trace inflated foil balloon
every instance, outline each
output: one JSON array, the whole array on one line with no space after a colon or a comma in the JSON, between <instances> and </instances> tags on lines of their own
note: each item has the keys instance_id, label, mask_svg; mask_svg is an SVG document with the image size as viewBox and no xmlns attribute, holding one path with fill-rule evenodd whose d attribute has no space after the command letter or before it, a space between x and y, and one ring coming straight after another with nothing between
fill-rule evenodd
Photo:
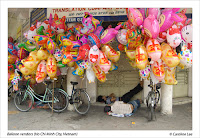
<instances>
[{"instance_id":1,"label":"inflated foil balloon","mask_svg":"<svg viewBox=\"0 0 200 138\"><path fill-rule=\"evenodd\" d=\"M155 39L149 39L147 42L146 49L147 47L147 52L152 61L158 61L156 60L160 59L161 55L161 47L159 42Z\"/></svg>"},{"instance_id":2,"label":"inflated foil balloon","mask_svg":"<svg viewBox=\"0 0 200 138\"><path fill-rule=\"evenodd\" d=\"M44 60L42 60L39 64L37 68L36 77L36 82L39 83L43 82L47 75L46 65L46 61Z\"/></svg>"},{"instance_id":3,"label":"inflated foil balloon","mask_svg":"<svg viewBox=\"0 0 200 138\"><path fill-rule=\"evenodd\" d=\"M63 45L64 46L60 48L62 49L69 50L73 49L78 48L81 46L81 42L76 41L72 41L66 38L64 38L63 40L62 38Z\"/></svg>"},{"instance_id":4,"label":"inflated foil balloon","mask_svg":"<svg viewBox=\"0 0 200 138\"><path fill-rule=\"evenodd\" d=\"M17 55L19 58L21 60L27 57L28 56L28 52L23 48L20 48L18 51Z\"/></svg>"},{"instance_id":5,"label":"inflated foil balloon","mask_svg":"<svg viewBox=\"0 0 200 138\"><path fill-rule=\"evenodd\" d=\"M104 54L105 54L107 58L113 62L117 62L120 58L120 51L116 51L108 44L104 44L106 45L102 45L101 49Z\"/></svg>"},{"instance_id":6,"label":"inflated foil balloon","mask_svg":"<svg viewBox=\"0 0 200 138\"><path fill-rule=\"evenodd\" d=\"M167 42L172 48L176 48L181 42L181 35L179 30L177 26L175 25L171 26L167 31Z\"/></svg>"},{"instance_id":7,"label":"inflated foil balloon","mask_svg":"<svg viewBox=\"0 0 200 138\"><path fill-rule=\"evenodd\" d=\"M49 20L46 20L42 22L37 22L37 31L36 30L37 34L39 30L38 29L41 27L43 27L42 30L43 33L45 34L47 31L49 24L50 26Z\"/></svg>"},{"instance_id":8,"label":"inflated foil balloon","mask_svg":"<svg viewBox=\"0 0 200 138\"><path fill-rule=\"evenodd\" d=\"M161 49L162 53L161 58L168 67L176 67L180 62L180 60L177 54L176 55L176 51L172 49L172 47L168 45L169 44L163 42L161 45Z\"/></svg>"},{"instance_id":9,"label":"inflated foil balloon","mask_svg":"<svg viewBox=\"0 0 200 138\"><path fill-rule=\"evenodd\" d=\"M143 70L139 70L139 74L142 79L147 79L149 77L150 73L151 70L150 65L146 65L148 66L144 69Z\"/></svg>"},{"instance_id":10,"label":"inflated foil balloon","mask_svg":"<svg viewBox=\"0 0 200 138\"><path fill-rule=\"evenodd\" d=\"M19 68L21 73L24 75L30 75L35 73L37 68L37 65L35 68L29 69L24 66L24 65L21 64L17 67Z\"/></svg>"},{"instance_id":11,"label":"inflated foil balloon","mask_svg":"<svg viewBox=\"0 0 200 138\"><path fill-rule=\"evenodd\" d=\"M105 82L106 80L106 76L105 72L101 70L101 69L98 65L94 65L92 68L94 72L97 79L101 82Z\"/></svg>"},{"instance_id":12,"label":"inflated foil balloon","mask_svg":"<svg viewBox=\"0 0 200 138\"><path fill-rule=\"evenodd\" d=\"M56 59L52 56L54 55L50 55L47 60L46 65L47 73L48 75L51 79L56 78L57 68Z\"/></svg>"},{"instance_id":13,"label":"inflated foil balloon","mask_svg":"<svg viewBox=\"0 0 200 138\"><path fill-rule=\"evenodd\" d=\"M176 23L175 23L181 32L181 29L185 26L189 24L192 19L187 19L187 16L185 15L187 10L187 8L185 8L180 12L176 14L183 19L183 21Z\"/></svg>"},{"instance_id":14,"label":"inflated foil balloon","mask_svg":"<svg viewBox=\"0 0 200 138\"><path fill-rule=\"evenodd\" d=\"M60 49L58 48L56 48L54 52L54 57L55 57L57 62L61 61L63 56L62 57L62 53Z\"/></svg>"},{"instance_id":15,"label":"inflated foil balloon","mask_svg":"<svg viewBox=\"0 0 200 138\"><path fill-rule=\"evenodd\" d=\"M111 67L109 71L113 71L118 69L118 65L117 67L114 63L111 62Z\"/></svg>"},{"instance_id":16,"label":"inflated foil balloon","mask_svg":"<svg viewBox=\"0 0 200 138\"><path fill-rule=\"evenodd\" d=\"M8 64L14 64L17 59L17 56L15 55L8 54Z\"/></svg>"},{"instance_id":17,"label":"inflated foil balloon","mask_svg":"<svg viewBox=\"0 0 200 138\"><path fill-rule=\"evenodd\" d=\"M60 62L57 62L57 67L62 68L67 66L63 64L62 65L62 61L58 61Z\"/></svg>"},{"instance_id":18,"label":"inflated foil balloon","mask_svg":"<svg viewBox=\"0 0 200 138\"><path fill-rule=\"evenodd\" d=\"M134 60L136 57L136 50L125 50L126 52L127 57L131 60Z\"/></svg>"},{"instance_id":19,"label":"inflated foil balloon","mask_svg":"<svg viewBox=\"0 0 200 138\"><path fill-rule=\"evenodd\" d=\"M165 79L165 84L170 85L176 85L177 84L177 80L175 78L175 72L176 68L166 68L165 71L165 76L164 81Z\"/></svg>"},{"instance_id":20,"label":"inflated foil balloon","mask_svg":"<svg viewBox=\"0 0 200 138\"><path fill-rule=\"evenodd\" d=\"M183 40L182 43L181 51L178 55L180 59L180 63L181 63L187 67L188 68L192 66L192 59L193 55L192 57L192 52L188 49L186 44Z\"/></svg>"},{"instance_id":21,"label":"inflated foil balloon","mask_svg":"<svg viewBox=\"0 0 200 138\"><path fill-rule=\"evenodd\" d=\"M117 35L119 28L120 30L121 25L119 25L114 28L109 28L105 30L102 34L100 38L101 39L101 43L104 44L106 44L114 40L116 35Z\"/></svg>"},{"instance_id":22,"label":"inflated foil balloon","mask_svg":"<svg viewBox=\"0 0 200 138\"><path fill-rule=\"evenodd\" d=\"M120 43L117 47L118 50L120 51L124 51L125 49L125 45L121 44Z\"/></svg>"},{"instance_id":23,"label":"inflated foil balloon","mask_svg":"<svg viewBox=\"0 0 200 138\"><path fill-rule=\"evenodd\" d=\"M126 37L127 41L128 39L127 48L129 50L135 50L137 46L141 45L143 40L142 33L141 35L141 30L140 29L136 29L132 28L134 29L128 29Z\"/></svg>"},{"instance_id":24,"label":"inflated foil balloon","mask_svg":"<svg viewBox=\"0 0 200 138\"><path fill-rule=\"evenodd\" d=\"M170 9L168 10L162 11L162 15L161 13L159 20L160 32L167 31L165 30L169 29L174 22L174 21L176 22L180 22L184 20L175 13L181 8L172 8L174 9Z\"/></svg>"},{"instance_id":25,"label":"inflated foil balloon","mask_svg":"<svg viewBox=\"0 0 200 138\"><path fill-rule=\"evenodd\" d=\"M87 44L88 42L88 36L84 34L78 41L80 41L81 45Z\"/></svg>"},{"instance_id":26,"label":"inflated foil balloon","mask_svg":"<svg viewBox=\"0 0 200 138\"><path fill-rule=\"evenodd\" d=\"M51 25L51 29L56 32L56 34L64 33L66 31L67 27L65 23L66 18L64 15L60 20L57 14L55 14L54 17L53 21Z\"/></svg>"},{"instance_id":27,"label":"inflated foil balloon","mask_svg":"<svg viewBox=\"0 0 200 138\"><path fill-rule=\"evenodd\" d=\"M192 47L192 43L193 35L192 25L186 25L188 26L184 26L181 31L182 38L186 41L188 48L189 49L193 48Z\"/></svg>"},{"instance_id":28,"label":"inflated foil balloon","mask_svg":"<svg viewBox=\"0 0 200 138\"><path fill-rule=\"evenodd\" d=\"M98 26L96 30L94 31L94 35L95 33L100 39L101 34L103 33L104 29L102 26Z\"/></svg>"},{"instance_id":29,"label":"inflated foil balloon","mask_svg":"<svg viewBox=\"0 0 200 138\"><path fill-rule=\"evenodd\" d=\"M22 63L26 68L31 69L35 68L38 64L40 61L37 57L37 51L33 51L31 52L30 52L28 57L25 59L21 60Z\"/></svg>"},{"instance_id":30,"label":"inflated foil balloon","mask_svg":"<svg viewBox=\"0 0 200 138\"><path fill-rule=\"evenodd\" d=\"M33 38L38 45L44 46L45 45L46 46L48 38L47 36L41 35L34 35Z\"/></svg>"},{"instance_id":31,"label":"inflated foil balloon","mask_svg":"<svg viewBox=\"0 0 200 138\"><path fill-rule=\"evenodd\" d=\"M34 51L38 49L38 46L33 43L34 42L26 41L26 43L20 43L18 46L18 48L23 48L27 51L29 52Z\"/></svg>"},{"instance_id":32,"label":"inflated foil balloon","mask_svg":"<svg viewBox=\"0 0 200 138\"><path fill-rule=\"evenodd\" d=\"M45 49L44 49L41 47L37 52L37 58L40 60L47 60L47 59L49 55L48 51Z\"/></svg>"},{"instance_id":33,"label":"inflated foil balloon","mask_svg":"<svg viewBox=\"0 0 200 138\"><path fill-rule=\"evenodd\" d=\"M135 8L128 8L127 13L128 20L131 24L135 26L139 26L142 25L143 21L143 17L139 10Z\"/></svg>"},{"instance_id":34,"label":"inflated foil balloon","mask_svg":"<svg viewBox=\"0 0 200 138\"><path fill-rule=\"evenodd\" d=\"M84 60L88 59L89 52L90 50L90 46L87 44L83 44L85 45L82 45L79 49L77 60Z\"/></svg>"},{"instance_id":35,"label":"inflated foil balloon","mask_svg":"<svg viewBox=\"0 0 200 138\"><path fill-rule=\"evenodd\" d=\"M88 68L87 70L86 68L86 76L90 84L91 83L95 82L95 74L92 68Z\"/></svg>"},{"instance_id":36,"label":"inflated foil balloon","mask_svg":"<svg viewBox=\"0 0 200 138\"><path fill-rule=\"evenodd\" d=\"M159 23L158 22L155 16L150 14L144 21L144 26L143 24L145 33L146 34L151 38L152 38L156 39L160 31Z\"/></svg>"},{"instance_id":37,"label":"inflated foil balloon","mask_svg":"<svg viewBox=\"0 0 200 138\"><path fill-rule=\"evenodd\" d=\"M80 67L75 63L75 71L72 72L73 75L78 75L79 76L83 75L84 71L84 69Z\"/></svg>"},{"instance_id":38,"label":"inflated foil balloon","mask_svg":"<svg viewBox=\"0 0 200 138\"><path fill-rule=\"evenodd\" d=\"M158 42L161 43L165 41L167 36L167 32L163 31L165 32L160 32L157 38Z\"/></svg>"},{"instance_id":39,"label":"inflated foil balloon","mask_svg":"<svg viewBox=\"0 0 200 138\"><path fill-rule=\"evenodd\" d=\"M91 64L88 59L86 60L80 60L76 62L78 66L84 69L91 68Z\"/></svg>"},{"instance_id":40,"label":"inflated foil balloon","mask_svg":"<svg viewBox=\"0 0 200 138\"><path fill-rule=\"evenodd\" d=\"M151 66L151 68L156 79L160 81L164 81L163 80L165 77L165 71L164 66L161 59L159 59L159 60L154 62Z\"/></svg>"},{"instance_id":41,"label":"inflated foil balloon","mask_svg":"<svg viewBox=\"0 0 200 138\"><path fill-rule=\"evenodd\" d=\"M59 47L63 46L63 41L61 41L65 38L68 38L64 35L66 34L61 33L63 34L58 34L56 38L56 43L57 43Z\"/></svg>"},{"instance_id":42,"label":"inflated foil balloon","mask_svg":"<svg viewBox=\"0 0 200 138\"><path fill-rule=\"evenodd\" d=\"M136 64L139 69L145 69L147 65L148 61L148 58L147 51L144 45L141 45L137 47L136 50Z\"/></svg>"},{"instance_id":43,"label":"inflated foil balloon","mask_svg":"<svg viewBox=\"0 0 200 138\"><path fill-rule=\"evenodd\" d=\"M13 90L18 91L18 83L21 78L19 74L18 74L16 70L17 70L16 68L15 73L13 80L11 82L13 86Z\"/></svg>"},{"instance_id":44,"label":"inflated foil balloon","mask_svg":"<svg viewBox=\"0 0 200 138\"><path fill-rule=\"evenodd\" d=\"M10 37L8 37L8 42L9 42L13 43L13 39L10 35Z\"/></svg>"},{"instance_id":45,"label":"inflated foil balloon","mask_svg":"<svg viewBox=\"0 0 200 138\"><path fill-rule=\"evenodd\" d=\"M100 38L95 34L94 33L90 33L88 36L88 43L91 47L95 45L99 46L97 47L100 48L101 44L100 46L101 41L100 43Z\"/></svg>"},{"instance_id":46,"label":"inflated foil balloon","mask_svg":"<svg viewBox=\"0 0 200 138\"><path fill-rule=\"evenodd\" d=\"M8 52L12 55L16 55L17 57L17 50L13 43L10 43L9 41L8 46Z\"/></svg>"},{"instance_id":47,"label":"inflated foil balloon","mask_svg":"<svg viewBox=\"0 0 200 138\"><path fill-rule=\"evenodd\" d=\"M129 64L134 68L137 68L136 61L134 60L129 60Z\"/></svg>"},{"instance_id":48,"label":"inflated foil balloon","mask_svg":"<svg viewBox=\"0 0 200 138\"><path fill-rule=\"evenodd\" d=\"M97 27L100 23L99 20L96 19L92 16L93 15L88 12L83 13L85 14L82 21L83 26L85 26L79 31L83 34L86 34L87 35L94 32L94 29L95 31Z\"/></svg>"},{"instance_id":49,"label":"inflated foil balloon","mask_svg":"<svg viewBox=\"0 0 200 138\"><path fill-rule=\"evenodd\" d=\"M111 67L111 63L107 58L104 53L103 53L100 49L99 58L97 62L97 64L101 69L103 71L106 73L108 73L108 71L109 71Z\"/></svg>"},{"instance_id":50,"label":"inflated foil balloon","mask_svg":"<svg viewBox=\"0 0 200 138\"><path fill-rule=\"evenodd\" d=\"M74 67L75 66L75 62L73 61L66 64L68 65L66 66L70 67Z\"/></svg>"},{"instance_id":51,"label":"inflated foil balloon","mask_svg":"<svg viewBox=\"0 0 200 138\"><path fill-rule=\"evenodd\" d=\"M26 32L24 34L25 38L31 41L31 42L35 42L34 38L33 37L38 34L36 33L37 27L35 25L31 25L30 29Z\"/></svg>"},{"instance_id":52,"label":"inflated foil balloon","mask_svg":"<svg viewBox=\"0 0 200 138\"><path fill-rule=\"evenodd\" d=\"M15 64L8 64L8 73L14 73L14 71L16 68Z\"/></svg>"},{"instance_id":53,"label":"inflated foil balloon","mask_svg":"<svg viewBox=\"0 0 200 138\"><path fill-rule=\"evenodd\" d=\"M69 51L63 50L62 53L63 53L62 64L67 64L73 61L75 57L76 58L77 58L78 50L79 49L73 49Z\"/></svg>"},{"instance_id":54,"label":"inflated foil balloon","mask_svg":"<svg viewBox=\"0 0 200 138\"><path fill-rule=\"evenodd\" d=\"M99 57L99 49L95 44L94 46L90 48L89 55L89 61L92 63L96 63Z\"/></svg>"},{"instance_id":55,"label":"inflated foil balloon","mask_svg":"<svg viewBox=\"0 0 200 138\"><path fill-rule=\"evenodd\" d=\"M127 38L126 40L127 29L123 29L119 30L116 36L117 40L120 44L126 45L128 42Z\"/></svg>"}]
</instances>

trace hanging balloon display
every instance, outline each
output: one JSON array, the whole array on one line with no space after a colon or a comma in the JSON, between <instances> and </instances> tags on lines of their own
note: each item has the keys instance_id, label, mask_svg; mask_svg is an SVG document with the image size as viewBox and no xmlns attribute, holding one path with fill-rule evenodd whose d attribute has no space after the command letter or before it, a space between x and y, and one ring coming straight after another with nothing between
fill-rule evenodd
<instances>
[{"instance_id":1,"label":"hanging balloon display","mask_svg":"<svg viewBox=\"0 0 200 138\"><path fill-rule=\"evenodd\" d=\"M120 58L120 53L118 50L117 52L108 44L104 44L106 45L102 45L101 49L104 54L105 54L107 58L113 62L117 62Z\"/></svg>"}]
</instances>

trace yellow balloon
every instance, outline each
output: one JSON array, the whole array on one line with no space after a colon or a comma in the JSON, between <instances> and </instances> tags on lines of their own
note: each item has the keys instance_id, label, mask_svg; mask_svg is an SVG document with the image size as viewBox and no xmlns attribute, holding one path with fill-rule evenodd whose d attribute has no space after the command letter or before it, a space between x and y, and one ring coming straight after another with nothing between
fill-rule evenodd
<instances>
[{"instance_id":1,"label":"yellow balloon","mask_svg":"<svg viewBox=\"0 0 200 138\"><path fill-rule=\"evenodd\" d=\"M106 44L102 46L101 49L102 51L107 57L109 59L113 62L117 62L120 58L120 51L116 51L108 44Z\"/></svg>"},{"instance_id":2,"label":"yellow balloon","mask_svg":"<svg viewBox=\"0 0 200 138\"><path fill-rule=\"evenodd\" d=\"M129 60L129 64L134 68L137 68L136 61L134 60Z\"/></svg>"},{"instance_id":3,"label":"yellow balloon","mask_svg":"<svg viewBox=\"0 0 200 138\"><path fill-rule=\"evenodd\" d=\"M165 68L165 76L164 81L165 79L165 84L170 85L176 85L177 84L177 80L175 78L175 70L176 68L171 69L167 68L166 70Z\"/></svg>"},{"instance_id":4,"label":"yellow balloon","mask_svg":"<svg viewBox=\"0 0 200 138\"><path fill-rule=\"evenodd\" d=\"M50 55L47 60L46 66L47 70L47 73L48 75L51 79L56 78L57 68L56 60L53 55Z\"/></svg>"},{"instance_id":5,"label":"yellow balloon","mask_svg":"<svg viewBox=\"0 0 200 138\"><path fill-rule=\"evenodd\" d=\"M163 42L161 45L161 52L162 50L161 58L165 63L168 67L173 68L171 67L176 67L180 62L180 60L175 50L173 50L173 48L169 45L168 44Z\"/></svg>"},{"instance_id":6,"label":"yellow balloon","mask_svg":"<svg viewBox=\"0 0 200 138\"><path fill-rule=\"evenodd\" d=\"M148 58L147 51L144 45L143 44L139 46L136 48L136 64L139 69L145 69L147 65L148 61Z\"/></svg>"},{"instance_id":7,"label":"yellow balloon","mask_svg":"<svg viewBox=\"0 0 200 138\"><path fill-rule=\"evenodd\" d=\"M47 59L49 55L48 51L45 49L44 49L41 47L37 52L37 58L40 60L47 60Z\"/></svg>"},{"instance_id":8,"label":"yellow balloon","mask_svg":"<svg viewBox=\"0 0 200 138\"><path fill-rule=\"evenodd\" d=\"M66 64L68 65L66 66L70 67L74 67L75 66L75 62L70 62Z\"/></svg>"},{"instance_id":9,"label":"yellow balloon","mask_svg":"<svg viewBox=\"0 0 200 138\"><path fill-rule=\"evenodd\" d=\"M101 70L99 66L95 64L92 68L95 74L95 75L100 82L105 82L106 80L106 76L105 72Z\"/></svg>"},{"instance_id":10,"label":"yellow balloon","mask_svg":"<svg viewBox=\"0 0 200 138\"><path fill-rule=\"evenodd\" d=\"M40 61L37 57L37 52L36 51L32 51L26 59L24 59L21 61L24 66L28 69L32 69L36 67Z\"/></svg>"},{"instance_id":11,"label":"yellow balloon","mask_svg":"<svg viewBox=\"0 0 200 138\"><path fill-rule=\"evenodd\" d=\"M127 50L125 47L125 51L127 56L130 60L135 60L136 56L136 50Z\"/></svg>"}]
</instances>

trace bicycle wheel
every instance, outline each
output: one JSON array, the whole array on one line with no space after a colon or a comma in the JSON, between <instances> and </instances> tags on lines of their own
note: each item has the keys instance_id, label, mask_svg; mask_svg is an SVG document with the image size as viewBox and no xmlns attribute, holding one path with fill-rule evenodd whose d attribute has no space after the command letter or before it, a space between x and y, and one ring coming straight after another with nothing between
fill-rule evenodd
<instances>
[{"instance_id":1,"label":"bicycle wheel","mask_svg":"<svg viewBox=\"0 0 200 138\"><path fill-rule=\"evenodd\" d=\"M90 105L90 98L88 94L82 89L81 89L79 90L78 90L74 93L73 98L73 104L76 111L80 114L85 114L89 111Z\"/></svg>"},{"instance_id":2,"label":"bicycle wheel","mask_svg":"<svg viewBox=\"0 0 200 138\"><path fill-rule=\"evenodd\" d=\"M23 112L29 111L32 107L34 102L33 100L33 96L28 92L24 90L22 91L18 91L15 96L14 99L14 103L17 109Z\"/></svg>"},{"instance_id":3,"label":"bicycle wheel","mask_svg":"<svg viewBox=\"0 0 200 138\"><path fill-rule=\"evenodd\" d=\"M69 101L67 93L63 90L61 89L55 88L54 91L54 98L53 111L57 112L61 112L63 111L68 107ZM48 101L52 101L52 94L53 90L52 88L51 93L49 93L47 97ZM49 102L48 104L51 109L52 109L52 102Z\"/></svg>"}]
</instances>

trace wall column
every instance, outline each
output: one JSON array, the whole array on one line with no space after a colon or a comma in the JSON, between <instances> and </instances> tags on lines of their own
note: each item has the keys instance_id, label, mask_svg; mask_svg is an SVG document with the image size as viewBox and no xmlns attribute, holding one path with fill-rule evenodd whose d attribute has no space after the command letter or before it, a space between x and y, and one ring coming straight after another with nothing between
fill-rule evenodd
<instances>
[{"instance_id":1,"label":"wall column","mask_svg":"<svg viewBox=\"0 0 200 138\"><path fill-rule=\"evenodd\" d=\"M67 77L67 92L70 96L71 95L73 87L73 84L72 86L70 82L73 81L77 82L78 81L78 77L72 74L72 73L74 70L74 69L70 67L68 70ZM73 104L72 106L69 102L68 110L73 111L71 110L75 110L73 106ZM74 86L77 87L77 86L78 85Z\"/></svg>"},{"instance_id":2,"label":"wall column","mask_svg":"<svg viewBox=\"0 0 200 138\"><path fill-rule=\"evenodd\" d=\"M160 101L161 99L161 113L164 114L172 114L172 103L173 105L172 101L173 87L173 85L169 85L162 83L161 86L162 92L161 97Z\"/></svg>"},{"instance_id":3,"label":"wall column","mask_svg":"<svg viewBox=\"0 0 200 138\"><path fill-rule=\"evenodd\" d=\"M91 103L95 103L96 102L97 92L97 80L96 78L94 83L89 83L87 79L86 82L86 87L87 89L86 90L90 97L90 99Z\"/></svg>"}]
</instances>

